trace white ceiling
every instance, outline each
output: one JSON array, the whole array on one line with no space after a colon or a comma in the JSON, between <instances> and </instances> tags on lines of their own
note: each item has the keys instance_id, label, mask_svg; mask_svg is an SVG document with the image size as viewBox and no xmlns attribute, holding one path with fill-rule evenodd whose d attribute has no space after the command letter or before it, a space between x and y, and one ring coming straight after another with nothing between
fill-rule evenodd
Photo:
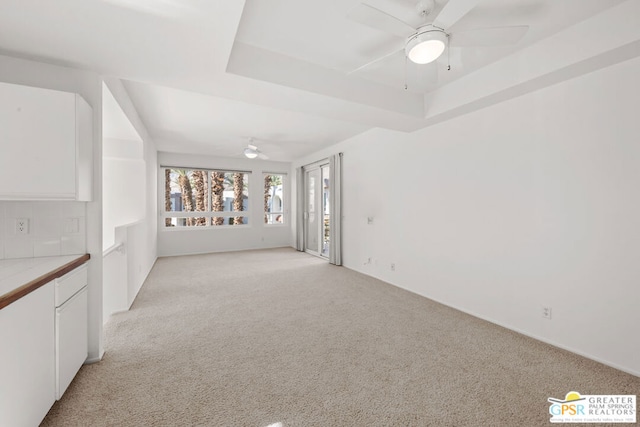
<instances>
[{"instance_id":1,"label":"white ceiling","mask_svg":"<svg viewBox=\"0 0 640 427\"><path fill-rule=\"evenodd\" d=\"M368 128L361 125L285 110L229 99L169 88L127 81L124 85L148 128L153 130L153 136L158 149L162 151L217 155L228 157L239 156L253 137L252 145L256 145L272 159L289 161L304 155L320 146L325 146L361 133ZM176 147L176 140L181 143Z\"/></svg>"},{"instance_id":2,"label":"white ceiling","mask_svg":"<svg viewBox=\"0 0 640 427\"><path fill-rule=\"evenodd\" d=\"M437 66L407 67L409 90L405 90L405 62L402 54L357 73L348 73L364 64L403 45L403 39L353 21L347 16L360 0L60 0L0 0L0 53L91 70L123 79L132 101L160 151L238 156L250 137L271 159L289 161L375 127L412 131L432 123L437 112L443 118L483 106L479 99L491 99L488 93L455 103L453 96L462 86L468 94L470 81L482 88L500 85L479 84L482 70L510 68L508 61L524 65L525 54L530 56L548 46L558 46L556 56L572 56L569 42L576 39L573 33L589 34L580 25L602 31L590 22L606 22L606 11L626 2L622 0L484 0L451 28L450 32L505 25L530 25L527 35L516 46L450 50L452 71L446 71L444 58ZM369 4L390 13L416 26L421 23L412 0L365 0ZM548 73L561 66L561 59L548 55ZM610 40L621 45L637 40L630 30L623 40ZM525 83L520 72L512 85ZM608 46L590 55L603 55ZM443 7L445 0L437 0L437 8ZM489 77L498 78L500 73L492 72ZM573 25L581 31L568 31Z\"/></svg>"},{"instance_id":3,"label":"white ceiling","mask_svg":"<svg viewBox=\"0 0 640 427\"><path fill-rule=\"evenodd\" d=\"M247 0L235 41L347 73L404 46L405 38L381 31L350 20L347 16L351 10L359 4L360 0L325 0L321 1L279 0ZM425 83L427 88L432 89L469 71L586 18L617 2L595 0L484 0L449 30L453 33L460 31L501 26L526 25L531 26L524 39L514 46L481 48L451 48L452 71L446 73L447 59L445 55L438 61L440 81L427 81L435 77L431 65L420 66L408 63L409 88L422 93ZM398 89L404 89L405 55L401 52L389 61L360 73L361 77L385 84ZM417 28L425 22L415 11L417 0L366 0L365 3L386 11ZM443 7L447 0L436 0L436 12Z\"/></svg>"}]
</instances>

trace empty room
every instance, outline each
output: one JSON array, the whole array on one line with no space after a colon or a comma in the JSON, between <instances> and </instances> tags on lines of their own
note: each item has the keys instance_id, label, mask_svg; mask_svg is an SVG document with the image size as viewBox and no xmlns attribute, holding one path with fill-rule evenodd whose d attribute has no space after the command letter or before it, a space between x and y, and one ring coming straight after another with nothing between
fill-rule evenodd
<instances>
[{"instance_id":1,"label":"empty room","mask_svg":"<svg viewBox=\"0 0 640 427\"><path fill-rule=\"evenodd\" d=\"M69 426L536 426L567 423L636 424L640 388L640 119L640 2L633 0L58 0L0 0L0 391L0 427Z\"/></svg>"}]
</instances>

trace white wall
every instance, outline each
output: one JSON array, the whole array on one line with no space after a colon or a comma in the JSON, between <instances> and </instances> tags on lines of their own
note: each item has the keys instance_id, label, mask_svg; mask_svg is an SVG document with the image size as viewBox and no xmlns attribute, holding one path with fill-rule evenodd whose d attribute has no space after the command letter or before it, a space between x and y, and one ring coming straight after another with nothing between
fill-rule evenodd
<instances>
[{"instance_id":1,"label":"white wall","mask_svg":"<svg viewBox=\"0 0 640 427\"><path fill-rule=\"evenodd\" d=\"M144 159L144 142L114 96L109 89L108 85L104 82L103 90L103 246L105 250L115 244L115 227L136 222L145 219L145 202L147 197L146 166ZM120 82L111 78L111 85L117 88L122 103L126 105L129 99ZM137 118L137 113L133 110L130 114Z\"/></svg>"},{"instance_id":2,"label":"white wall","mask_svg":"<svg viewBox=\"0 0 640 427\"><path fill-rule=\"evenodd\" d=\"M146 212L145 202L147 195L146 171L147 167L143 158L128 158L112 154L111 156L103 158L103 202L104 206L103 221L103 248L106 249L115 244L115 227L136 222L145 218ZM115 142L107 139L102 142L106 145ZM136 141L126 141L131 144Z\"/></svg>"},{"instance_id":3,"label":"white wall","mask_svg":"<svg viewBox=\"0 0 640 427\"><path fill-rule=\"evenodd\" d=\"M149 261L149 252L155 252L155 248L148 247L148 225L146 219L136 223L123 225L115 228L115 245L105 251L104 260L104 299L103 322L106 324L112 314L129 310L148 275L154 263Z\"/></svg>"},{"instance_id":4,"label":"white wall","mask_svg":"<svg viewBox=\"0 0 640 427\"><path fill-rule=\"evenodd\" d=\"M105 142L106 165L105 170L105 180L112 179L105 186L105 208L110 203L109 210L114 213L109 218L109 226L113 227L114 244L124 244L124 253L115 252L109 255L109 266L121 270L116 272L111 271L105 272L105 301L109 302L104 318L113 312L129 309L157 259L157 163L157 152L154 142L140 118L122 82L116 78L105 77L104 82L120 108L140 139L140 141L108 139ZM132 189L129 184L122 182L123 178L137 183L138 187ZM126 281L121 280L126 277Z\"/></svg>"},{"instance_id":5,"label":"white wall","mask_svg":"<svg viewBox=\"0 0 640 427\"><path fill-rule=\"evenodd\" d=\"M290 163L266 161L257 159L213 157L160 152L158 156L159 165L190 168L203 168L251 171L249 182L249 211L250 217L248 225L211 227L204 229L194 227L187 229L173 228L165 229L163 220L158 221L158 256L167 256L228 251L290 246L290 230L287 224L266 226L263 222L264 195L263 172L287 174L291 167ZM164 209L164 173L158 168L156 178L159 192L157 208L161 213ZM286 175L284 180L285 188L285 221L290 215L290 176Z\"/></svg>"},{"instance_id":6,"label":"white wall","mask_svg":"<svg viewBox=\"0 0 640 427\"><path fill-rule=\"evenodd\" d=\"M126 251L124 246L120 246L115 250L106 251L103 257L103 267L104 271L103 282L103 323L106 324L112 314L128 310L129 306L128 301L128 282L127 259Z\"/></svg>"},{"instance_id":7,"label":"white wall","mask_svg":"<svg viewBox=\"0 0 640 427\"><path fill-rule=\"evenodd\" d=\"M80 94L91 106L93 110L93 151L94 159L93 182L93 201L86 203L86 236L87 252L92 256L89 265L88 303L89 307L89 360L99 360L103 353L102 318L102 159L102 132L101 123L102 111L101 107L102 87L100 76L93 72L57 66L0 55L0 81L17 84L60 90Z\"/></svg>"},{"instance_id":8,"label":"white wall","mask_svg":"<svg viewBox=\"0 0 640 427\"><path fill-rule=\"evenodd\" d=\"M410 134L376 130L362 134L340 145L295 162L293 166L304 164L338 151L344 151L344 265L496 323L640 376L640 309L640 263L640 193L637 186L640 181L640 122L637 117L640 106L640 59L636 58ZM552 306L552 320L541 317L541 306ZM374 223L367 226L368 216L374 217ZM396 263L396 272L390 270L391 262Z\"/></svg>"}]
</instances>

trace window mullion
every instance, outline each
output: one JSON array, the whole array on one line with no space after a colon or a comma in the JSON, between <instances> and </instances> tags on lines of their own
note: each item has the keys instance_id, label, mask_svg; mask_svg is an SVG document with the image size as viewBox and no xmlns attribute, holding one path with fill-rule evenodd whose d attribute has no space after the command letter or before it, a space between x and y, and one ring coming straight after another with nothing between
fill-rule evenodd
<instances>
[{"instance_id":1,"label":"window mullion","mask_svg":"<svg viewBox=\"0 0 640 427\"><path fill-rule=\"evenodd\" d=\"M213 173L222 173L225 177L229 174L240 173L244 174L244 185L248 186L249 178L252 174L250 171L240 171L197 168L173 168L165 167L164 170L170 170L170 177L166 178L170 180L171 191L170 196L172 203L175 199L175 210L168 211L162 210L160 215L164 219L172 219L173 226L184 227L190 227L192 221L186 220L189 218L207 218L205 225L201 225L196 228L214 227L212 218L219 217L225 218L225 225L228 218L237 217L243 217L245 225L251 218L251 214L247 207L247 203L251 205L250 200L245 198L249 196L250 192L247 186L245 195L244 193L243 211L226 210L229 203L233 204L234 197L230 192L234 186L229 186L226 180L223 185L225 196L223 196L224 203L223 210L219 212L213 210L213 188L214 182L213 177ZM184 188L183 183L176 183L176 177L187 175L191 180L192 174L196 171L202 171L204 176L204 185L206 193L203 200L206 204L203 211L196 210L195 203L192 211L185 211L182 202L181 196ZM191 181L192 187L191 191L195 199L196 193L194 192L193 181Z\"/></svg>"}]
</instances>

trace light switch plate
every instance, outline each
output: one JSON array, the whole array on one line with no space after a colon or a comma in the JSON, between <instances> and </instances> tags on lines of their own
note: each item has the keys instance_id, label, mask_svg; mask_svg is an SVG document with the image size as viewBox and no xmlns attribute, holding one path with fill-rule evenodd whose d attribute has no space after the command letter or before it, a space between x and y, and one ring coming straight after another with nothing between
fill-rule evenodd
<instances>
[{"instance_id":1,"label":"light switch plate","mask_svg":"<svg viewBox=\"0 0 640 427\"><path fill-rule=\"evenodd\" d=\"M68 234L72 234L80 232L79 231L79 218L66 218L64 224L64 233Z\"/></svg>"}]
</instances>

